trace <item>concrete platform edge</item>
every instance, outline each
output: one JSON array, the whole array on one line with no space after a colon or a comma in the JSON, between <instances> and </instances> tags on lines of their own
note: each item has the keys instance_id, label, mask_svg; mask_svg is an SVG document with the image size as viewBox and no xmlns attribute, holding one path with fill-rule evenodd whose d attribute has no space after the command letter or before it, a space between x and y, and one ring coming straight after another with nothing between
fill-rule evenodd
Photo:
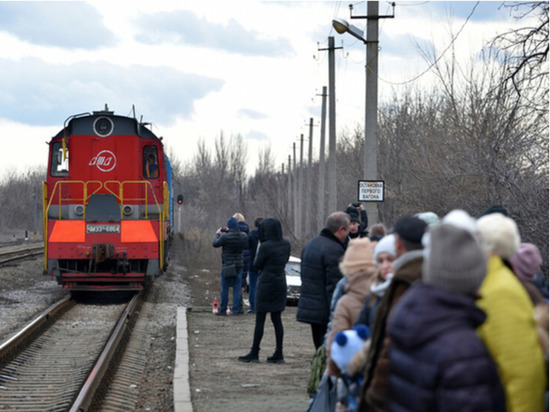
<instances>
[{"instance_id":1,"label":"concrete platform edge","mask_svg":"<svg viewBox=\"0 0 550 412\"><path fill-rule=\"evenodd\" d=\"M174 401L174 412L192 412L193 408L192 409L191 395L189 383L189 359L187 319L187 307L177 307L176 352L173 383Z\"/></svg>"}]
</instances>

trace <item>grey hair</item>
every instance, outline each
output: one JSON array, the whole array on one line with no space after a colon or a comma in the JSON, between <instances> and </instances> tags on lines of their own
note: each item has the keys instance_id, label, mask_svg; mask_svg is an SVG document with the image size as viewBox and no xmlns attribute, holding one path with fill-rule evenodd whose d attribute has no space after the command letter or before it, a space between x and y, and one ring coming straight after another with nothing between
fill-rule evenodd
<instances>
[{"instance_id":1,"label":"grey hair","mask_svg":"<svg viewBox=\"0 0 550 412\"><path fill-rule=\"evenodd\" d=\"M344 212L338 211L330 214L327 219L325 227L332 233L336 233L340 227L348 228L350 223L350 218L348 214Z\"/></svg>"}]
</instances>

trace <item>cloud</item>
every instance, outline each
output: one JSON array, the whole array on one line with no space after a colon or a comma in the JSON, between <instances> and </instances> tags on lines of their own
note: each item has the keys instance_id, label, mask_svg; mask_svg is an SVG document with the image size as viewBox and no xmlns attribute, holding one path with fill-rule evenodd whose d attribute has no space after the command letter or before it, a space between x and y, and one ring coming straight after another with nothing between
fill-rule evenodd
<instances>
[{"instance_id":1,"label":"cloud","mask_svg":"<svg viewBox=\"0 0 550 412\"><path fill-rule=\"evenodd\" d=\"M456 19L460 20L464 20L470 16L470 20L479 22L490 21L500 18L505 18L508 11L505 7L502 6L503 2L485 1L433 1L426 3L426 12L441 16L451 16Z\"/></svg>"},{"instance_id":2,"label":"cloud","mask_svg":"<svg viewBox=\"0 0 550 412\"><path fill-rule=\"evenodd\" d=\"M0 31L5 31L23 40L34 44L46 46L54 46L71 49L95 49L105 46L109 46L115 44L115 38L113 34L103 23L101 14L91 5L81 2L43 2L34 1L30 2L0 2Z\"/></svg>"},{"instance_id":3,"label":"cloud","mask_svg":"<svg viewBox=\"0 0 550 412\"><path fill-rule=\"evenodd\" d=\"M271 57L293 55L294 51L288 39L279 37L275 39L265 38L256 31L247 29L234 19L230 19L225 25L210 22L203 18L199 18L195 13L187 10L178 10L170 12L160 12L153 14L143 15L134 20L138 31L136 39L141 42L148 44L168 43L185 44L200 47L225 50L227 52L250 56L266 56Z\"/></svg>"},{"instance_id":4,"label":"cloud","mask_svg":"<svg viewBox=\"0 0 550 412\"><path fill-rule=\"evenodd\" d=\"M384 35L380 42L381 46L381 53L388 56L392 55L401 58L415 58L424 53L427 52L428 54L435 50L435 45L431 41L409 34L399 34L394 36Z\"/></svg>"},{"instance_id":5,"label":"cloud","mask_svg":"<svg viewBox=\"0 0 550 412\"><path fill-rule=\"evenodd\" d=\"M263 132L255 130L251 130L243 137L247 140L266 141L270 141L270 139L268 135Z\"/></svg>"},{"instance_id":6,"label":"cloud","mask_svg":"<svg viewBox=\"0 0 550 412\"><path fill-rule=\"evenodd\" d=\"M178 117L190 117L193 112L194 102L202 98L208 93L220 90L224 83L222 80L191 74L183 73L175 69L166 67L148 67L137 65L126 67L119 66L105 62L87 63L77 63L69 65L51 64L35 58L27 58L17 62L0 58L0 112L4 118L33 125L49 125L62 123L69 115L102 109L107 102L111 109L120 113L129 112L133 104L139 112L147 116L145 120L157 123L171 123Z\"/></svg>"},{"instance_id":7,"label":"cloud","mask_svg":"<svg viewBox=\"0 0 550 412\"><path fill-rule=\"evenodd\" d=\"M265 119L269 117L267 114L263 113L250 109L243 108L238 111L238 114L244 116L257 120Z\"/></svg>"}]
</instances>

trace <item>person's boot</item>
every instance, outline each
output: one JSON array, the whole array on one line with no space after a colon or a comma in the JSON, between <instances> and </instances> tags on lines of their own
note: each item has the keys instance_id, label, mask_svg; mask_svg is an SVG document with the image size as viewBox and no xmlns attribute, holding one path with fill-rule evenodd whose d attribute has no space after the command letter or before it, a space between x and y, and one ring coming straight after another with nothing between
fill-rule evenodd
<instances>
[{"instance_id":1,"label":"person's boot","mask_svg":"<svg viewBox=\"0 0 550 412\"><path fill-rule=\"evenodd\" d=\"M259 362L259 352L260 348L252 348L250 352L246 355L238 357L238 361L249 363L250 362Z\"/></svg>"},{"instance_id":2,"label":"person's boot","mask_svg":"<svg viewBox=\"0 0 550 412\"><path fill-rule=\"evenodd\" d=\"M284 363L285 361L283 355L282 348L276 348L276 349L272 356L267 358L266 361L269 363Z\"/></svg>"}]
</instances>

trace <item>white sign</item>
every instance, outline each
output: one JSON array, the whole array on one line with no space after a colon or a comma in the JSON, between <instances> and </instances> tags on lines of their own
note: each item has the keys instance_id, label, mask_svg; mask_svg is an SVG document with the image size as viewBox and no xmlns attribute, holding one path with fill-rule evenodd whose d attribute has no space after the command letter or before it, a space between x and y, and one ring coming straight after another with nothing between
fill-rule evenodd
<instances>
[{"instance_id":1,"label":"white sign","mask_svg":"<svg viewBox=\"0 0 550 412\"><path fill-rule=\"evenodd\" d=\"M363 202L384 202L384 181L371 181L359 180L358 183L358 201Z\"/></svg>"}]
</instances>

